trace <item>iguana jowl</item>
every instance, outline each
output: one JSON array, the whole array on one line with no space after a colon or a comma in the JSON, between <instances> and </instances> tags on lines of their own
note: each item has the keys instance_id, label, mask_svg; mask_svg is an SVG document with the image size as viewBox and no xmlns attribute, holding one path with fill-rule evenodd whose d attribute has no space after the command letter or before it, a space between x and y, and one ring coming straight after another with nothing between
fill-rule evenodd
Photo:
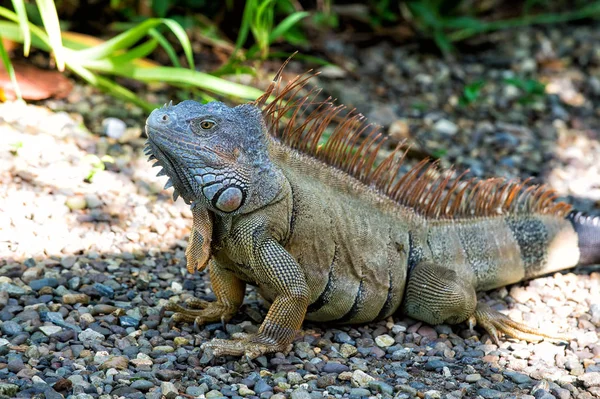
<instances>
[{"instance_id":1,"label":"iguana jowl","mask_svg":"<svg viewBox=\"0 0 600 399\"><path fill-rule=\"evenodd\" d=\"M282 87L278 79L256 103L230 107L216 101L204 105L191 100L157 109L147 118L148 152L169 177L168 185L192 207L194 218L187 255L188 271L201 270L208 264L216 302L189 301L189 310L171 302L166 308L174 311L173 320L200 324L230 319L242 304L246 283L254 285L272 304L257 334L230 340L215 339L203 346L218 355L245 355L252 358L268 352L286 350L305 320L345 323L362 323L384 318L399 310L412 317L432 324L469 322L481 325L497 342L499 333L535 341L547 335L513 321L476 300L476 291L491 289L572 266L600 262L600 220L573 212L568 204L556 201L554 193L543 187L497 179L476 181L440 171L436 166L422 162L400 177L398 173L403 157L398 148L375 166L378 152L386 138L362 122L362 116L349 112L337 123L344 108L327 101L317 101L318 91L312 90L305 96L298 96L312 75L303 75ZM334 129L325 144L320 144L325 129Z\"/></svg>"}]
</instances>

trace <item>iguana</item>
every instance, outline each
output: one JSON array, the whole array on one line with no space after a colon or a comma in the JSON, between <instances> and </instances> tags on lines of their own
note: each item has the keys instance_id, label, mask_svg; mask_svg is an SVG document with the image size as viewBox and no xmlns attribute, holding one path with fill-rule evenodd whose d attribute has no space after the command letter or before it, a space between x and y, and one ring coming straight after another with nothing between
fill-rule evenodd
<instances>
[{"instance_id":1,"label":"iguana","mask_svg":"<svg viewBox=\"0 0 600 399\"><path fill-rule=\"evenodd\" d=\"M154 110L146 121L147 153L169 178L166 187L174 186L174 200L179 196L192 207L193 225L186 254L188 271L202 270L208 265L216 301L189 300L188 309L171 302L165 309L176 312L171 320L200 324L230 320L243 302L246 284L254 285L271 306L257 333L237 335L233 340L215 339L202 345L216 356L231 355L253 358L269 352L284 351L295 337L305 319L318 322L363 323L388 317L398 311L429 324L470 322L482 326L496 343L500 334L533 341L549 336L477 302L476 292L496 288L580 264L600 263L600 219L572 211L569 204L557 201L553 190L523 182L498 179L476 180L442 170L436 165L423 160L403 175L400 171L405 153L400 146L383 158L381 149L387 138L365 122L362 116L333 103L331 99L321 100L319 90L306 88L313 74L308 72L283 85L279 74L263 95L253 103L230 107L218 101L205 104L189 100Z\"/></svg>"}]
</instances>

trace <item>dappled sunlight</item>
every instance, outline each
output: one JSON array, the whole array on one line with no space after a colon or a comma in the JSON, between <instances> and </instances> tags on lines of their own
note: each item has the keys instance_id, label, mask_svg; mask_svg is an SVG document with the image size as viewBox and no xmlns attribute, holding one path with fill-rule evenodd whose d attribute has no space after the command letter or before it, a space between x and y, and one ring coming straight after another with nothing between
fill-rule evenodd
<instances>
[{"instance_id":1,"label":"dappled sunlight","mask_svg":"<svg viewBox=\"0 0 600 399\"><path fill-rule=\"evenodd\" d=\"M106 170L98 165L98 138L92 135L66 113L54 113L42 107L13 103L0 104L0 136L4 144L0 148L0 178L4 195L0 205L0 259L21 259L74 254L90 251L100 253L138 252L152 248L165 250L188 235L191 215L187 206L181 202L173 203L168 192L161 190L167 177L156 177L155 172L140 151L132 150L129 159L117 159L115 168Z\"/></svg>"}]
</instances>

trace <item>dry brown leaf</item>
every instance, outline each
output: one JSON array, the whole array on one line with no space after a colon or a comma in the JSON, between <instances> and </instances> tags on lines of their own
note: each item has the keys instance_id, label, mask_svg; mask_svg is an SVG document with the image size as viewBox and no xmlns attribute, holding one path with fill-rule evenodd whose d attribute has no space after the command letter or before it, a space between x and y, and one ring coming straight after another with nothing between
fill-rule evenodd
<instances>
[{"instance_id":1,"label":"dry brown leaf","mask_svg":"<svg viewBox=\"0 0 600 399\"><path fill-rule=\"evenodd\" d=\"M21 61L14 61L13 66L15 70L16 78L23 96L24 100L40 100L50 98L64 98L70 93L73 87L73 83L61 73L55 70L43 70L29 63ZM3 65L0 65L0 91L4 91L4 96L6 100L12 100L16 99L14 88L11 80Z\"/></svg>"}]
</instances>

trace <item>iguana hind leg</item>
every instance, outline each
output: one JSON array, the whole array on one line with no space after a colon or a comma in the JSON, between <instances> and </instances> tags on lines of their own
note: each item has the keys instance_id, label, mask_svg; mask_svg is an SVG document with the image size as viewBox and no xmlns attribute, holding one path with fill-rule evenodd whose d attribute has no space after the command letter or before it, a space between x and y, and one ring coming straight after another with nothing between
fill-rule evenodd
<instances>
[{"instance_id":1,"label":"iguana hind leg","mask_svg":"<svg viewBox=\"0 0 600 399\"><path fill-rule=\"evenodd\" d=\"M210 262L209 271L213 290L217 298L216 302L210 302L202 300L198 298L193 298L185 303L192 309L183 307L173 302L169 302L163 309L163 311L174 311L175 313L171 318L172 323L182 322L193 323L197 326L218 321L225 322L231 319L241 305L243 301L245 290L245 283L228 270L223 268L217 261L213 260Z\"/></svg>"},{"instance_id":2,"label":"iguana hind leg","mask_svg":"<svg viewBox=\"0 0 600 399\"><path fill-rule=\"evenodd\" d=\"M523 324L514 321L483 303L477 303L476 294L473 283L470 279L458 276L455 271L429 263L423 263L416 265L409 276L403 309L408 316L434 325L443 323L456 324L467 320L471 329L477 324L484 328L495 343L499 345L499 332L509 337L535 342L545 339L566 340L568 336L547 334Z\"/></svg>"},{"instance_id":3,"label":"iguana hind leg","mask_svg":"<svg viewBox=\"0 0 600 399\"><path fill-rule=\"evenodd\" d=\"M444 323L455 324L467 320L475 311L477 302L475 289L469 279L459 278L455 271L429 263L420 263L410 272L406 286L405 298L403 304L403 312L409 316L433 325Z\"/></svg>"}]
</instances>

